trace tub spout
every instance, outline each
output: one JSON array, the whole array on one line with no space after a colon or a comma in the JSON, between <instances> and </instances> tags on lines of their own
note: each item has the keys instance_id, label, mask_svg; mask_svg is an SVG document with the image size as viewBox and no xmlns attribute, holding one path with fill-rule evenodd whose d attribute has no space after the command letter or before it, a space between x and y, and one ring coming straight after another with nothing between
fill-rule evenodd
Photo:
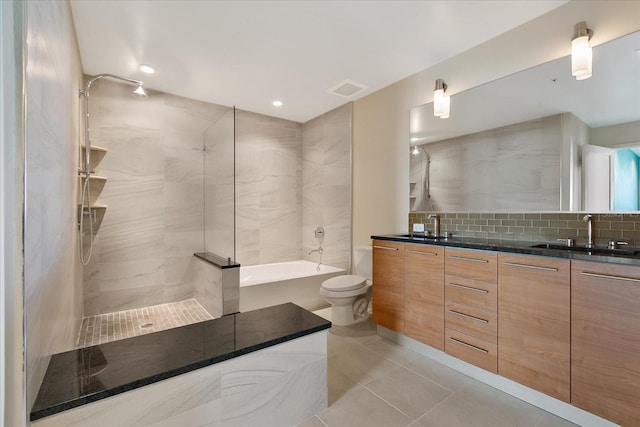
<instances>
[{"instance_id":1,"label":"tub spout","mask_svg":"<svg viewBox=\"0 0 640 427\"><path fill-rule=\"evenodd\" d=\"M317 253L322 254L323 252L323 248L320 246L319 248L311 250L308 254L309 255L310 255L315 252L319 252Z\"/></svg>"}]
</instances>

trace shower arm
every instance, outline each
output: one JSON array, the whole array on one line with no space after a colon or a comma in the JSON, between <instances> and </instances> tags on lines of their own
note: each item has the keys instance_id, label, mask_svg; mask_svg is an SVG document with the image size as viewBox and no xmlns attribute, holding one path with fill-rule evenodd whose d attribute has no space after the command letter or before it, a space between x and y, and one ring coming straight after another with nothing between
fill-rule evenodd
<instances>
[{"instance_id":1,"label":"shower arm","mask_svg":"<svg viewBox=\"0 0 640 427\"><path fill-rule=\"evenodd\" d=\"M126 82L140 87L144 84L142 81L126 78L111 74L100 74L87 81L84 92L80 90L80 96L84 96L85 120L85 166L84 170L79 168L78 173L87 177L92 173L90 163L91 142L90 138L89 109L89 96L91 87L93 83L102 78L110 78Z\"/></svg>"}]
</instances>

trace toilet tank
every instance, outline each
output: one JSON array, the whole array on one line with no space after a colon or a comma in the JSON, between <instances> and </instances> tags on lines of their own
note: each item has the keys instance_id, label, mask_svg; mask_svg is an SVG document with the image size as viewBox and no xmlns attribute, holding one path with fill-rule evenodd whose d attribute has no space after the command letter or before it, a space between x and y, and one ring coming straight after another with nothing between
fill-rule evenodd
<instances>
[{"instance_id":1,"label":"toilet tank","mask_svg":"<svg viewBox=\"0 0 640 427\"><path fill-rule=\"evenodd\" d=\"M372 278L372 250L371 246L355 246L354 249L354 259L352 275L353 274L364 277L371 282Z\"/></svg>"}]
</instances>

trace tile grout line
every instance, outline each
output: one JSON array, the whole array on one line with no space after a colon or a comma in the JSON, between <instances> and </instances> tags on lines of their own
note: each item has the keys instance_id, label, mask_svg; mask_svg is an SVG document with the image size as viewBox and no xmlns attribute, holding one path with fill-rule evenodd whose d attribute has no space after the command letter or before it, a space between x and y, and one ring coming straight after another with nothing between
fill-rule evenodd
<instances>
[{"instance_id":1,"label":"tile grout line","mask_svg":"<svg viewBox=\"0 0 640 427\"><path fill-rule=\"evenodd\" d=\"M361 385L361 386L371 393L396 410L400 413L404 415L411 420L412 420L410 424L416 421L417 421L418 418L414 418L404 412L391 403L386 400L382 397L366 386L362 384Z\"/></svg>"}]
</instances>

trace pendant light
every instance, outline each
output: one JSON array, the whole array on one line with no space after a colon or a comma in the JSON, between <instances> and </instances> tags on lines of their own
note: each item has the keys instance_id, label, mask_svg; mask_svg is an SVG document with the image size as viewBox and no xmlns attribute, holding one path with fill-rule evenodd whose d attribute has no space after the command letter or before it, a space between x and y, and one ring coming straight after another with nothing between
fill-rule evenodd
<instances>
[{"instance_id":1,"label":"pendant light","mask_svg":"<svg viewBox=\"0 0 640 427\"><path fill-rule=\"evenodd\" d=\"M448 118L450 113L450 97L445 94L447 86L442 79L436 79L435 83L434 98L434 116L444 119Z\"/></svg>"},{"instance_id":2,"label":"pendant light","mask_svg":"<svg viewBox=\"0 0 640 427\"><path fill-rule=\"evenodd\" d=\"M572 56L571 60L572 68L572 75L578 80L582 80L590 78L592 75L592 49L589 45L589 41L593 33L587 26L586 21L582 21L574 25L574 33L572 41Z\"/></svg>"}]
</instances>

